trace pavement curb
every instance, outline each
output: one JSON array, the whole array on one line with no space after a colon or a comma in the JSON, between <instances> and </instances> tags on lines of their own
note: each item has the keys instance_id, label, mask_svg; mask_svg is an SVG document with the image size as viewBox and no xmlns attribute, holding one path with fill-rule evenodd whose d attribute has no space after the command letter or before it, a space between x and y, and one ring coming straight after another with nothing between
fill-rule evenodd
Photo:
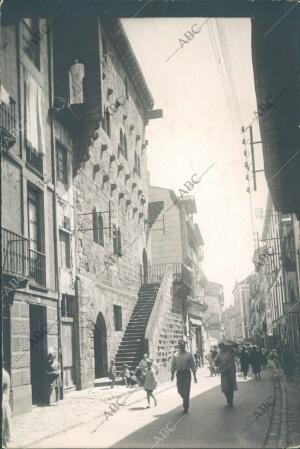
<instances>
[{"instance_id":1,"label":"pavement curb","mask_svg":"<svg viewBox=\"0 0 300 449\"><path fill-rule=\"evenodd\" d=\"M288 443L288 409L286 389L282 380L282 377L278 371L278 369L273 365L272 369L277 378L281 393L281 398L280 421L280 430L278 440L277 438L278 443L278 447L282 448L286 448ZM270 420L270 424L265 437L265 443L269 439L269 435L276 406L276 402L275 402ZM275 396L276 386L274 382L274 398Z\"/></svg>"},{"instance_id":2,"label":"pavement curb","mask_svg":"<svg viewBox=\"0 0 300 449\"><path fill-rule=\"evenodd\" d=\"M283 384L283 383L280 377L280 385L282 396L282 404L281 419L282 417L279 442L279 446L282 447L286 448L288 443L288 413L287 394L286 389Z\"/></svg>"},{"instance_id":3,"label":"pavement curb","mask_svg":"<svg viewBox=\"0 0 300 449\"><path fill-rule=\"evenodd\" d=\"M85 420L72 424L68 426L61 431L55 431L41 438L36 439L26 443L23 445L17 446L16 444L8 445L8 449L12 448L15 449L28 449L32 446L36 444L49 438L55 437L56 436L60 434L66 433L66 432L89 422L89 420ZM157 394L159 394L170 389L175 388L176 384L175 385L169 386L158 391L157 390ZM111 398L112 400L128 395L128 391L125 392ZM145 399L146 398L140 398L136 400L127 404L127 405L131 405L139 402ZM102 413L94 417L93 420L98 419L104 416L104 415L103 411ZM142 388L138 391L142 391ZM99 397L100 401L102 400Z\"/></svg>"},{"instance_id":4,"label":"pavement curb","mask_svg":"<svg viewBox=\"0 0 300 449\"><path fill-rule=\"evenodd\" d=\"M273 383L273 395L274 399L271 413L269 421L269 424L265 433L264 439L263 442L263 447L265 448L268 446L266 446L268 442L269 439L272 426L272 422L273 422L276 404L276 386L274 380ZM274 369L274 367L272 367L273 369L273 373L275 372Z\"/></svg>"}]
</instances>

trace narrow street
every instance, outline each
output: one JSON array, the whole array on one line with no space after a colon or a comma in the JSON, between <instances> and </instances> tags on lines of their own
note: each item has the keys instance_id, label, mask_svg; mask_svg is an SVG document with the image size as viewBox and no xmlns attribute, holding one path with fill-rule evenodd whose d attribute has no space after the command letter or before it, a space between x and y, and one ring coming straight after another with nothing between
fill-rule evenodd
<instances>
[{"instance_id":1,"label":"narrow street","mask_svg":"<svg viewBox=\"0 0 300 449\"><path fill-rule=\"evenodd\" d=\"M220 377L209 377L208 370L202 370L198 375L198 384L192 384L191 393L190 414L182 415L181 401L175 388L164 391L158 395L158 406L146 409L146 400L135 401L133 394L124 408L118 411L94 431L97 426L102 422L103 418L92 421L54 437L46 439L32 447L45 448L92 447L123 447L129 448L138 447L143 448L164 447L262 447L270 419L271 407L256 420L254 413L273 393L273 386L269 369L262 372L262 380L256 382L251 376L246 382L238 374L238 390L233 408L227 407L220 389Z\"/></svg>"}]
</instances>

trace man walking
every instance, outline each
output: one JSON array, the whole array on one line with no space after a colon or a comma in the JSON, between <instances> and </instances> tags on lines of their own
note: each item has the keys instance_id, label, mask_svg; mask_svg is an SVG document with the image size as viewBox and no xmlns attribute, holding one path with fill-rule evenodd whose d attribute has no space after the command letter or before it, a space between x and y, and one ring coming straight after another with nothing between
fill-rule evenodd
<instances>
[{"instance_id":1,"label":"man walking","mask_svg":"<svg viewBox=\"0 0 300 449\"><path fill-rule=\"evenodd\" d=\"M194 382L197 383L196 372L196 367L194 359L192 354L186 350L186 343L181 339L178 344L179 350L174 356L172 361L171 370L171 379L173 382L175 373L176 371L177 383L177 389L180 396L182 397L183 401L184 414L187 414L189 409L189 403L191 380L191 371L193 372Z\"/></svg>"}]
</instances>

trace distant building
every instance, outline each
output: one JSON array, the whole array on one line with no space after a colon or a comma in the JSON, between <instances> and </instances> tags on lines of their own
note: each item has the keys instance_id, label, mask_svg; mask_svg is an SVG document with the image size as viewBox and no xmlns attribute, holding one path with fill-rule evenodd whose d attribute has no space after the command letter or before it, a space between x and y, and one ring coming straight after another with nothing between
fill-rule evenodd
<instances>
[{"instance_id":1,"label":"distant building","mask_svg":"<svg viewBox=\"0 0 300 449\"><path fill-rule=\"evenodd\" d=\"M211 341L215 340L219 343L223 338L223 319L222 317L224 304L224 300L223 285L214 282L207 281L204 289L204 298L207 308L203 314L203 320L208 337Z\"/></svg>"},{"instance_id":2,"label":"distant building","mask_svg":"<svg viewBox=\"0 0 300 449\"><path fill-rule=\"evenodd\" d=\"M174 305L182 316L183 332L186 336L191 350L195 353L198 348L202 354L203 350L202 319L206 306L204 300L204 293L205 277L202 269L203 251L204 242L198 225L193 220L193 216L197 211L194 197L189 195L179 199L172 190L159 187L151 186L150 191L149 217L151 228L151 243L152 265L148 275L154 277L156 272L163 272L167 265L171 266L175 282L174 285Z\"/></svg>"},{"instance_id":3,"label":"distant building","mask_svg":"<svg viewBox=\"0 0 300 449\"><path fill-rule=\"evenodd\" d=\"M235 332L235 340L239 342L239 341L248 340L250 336L250 318L249 309L250 287L250 275L247 278L240 282L236 281L233 292L234 299L234 303L236 314L236 319L235 323L236 327Z\"/></svg>"},{"instance_id":4,"label":"distant building","mask_svg":"<svg viewBox=\"0 0 300 449\"><path fill-rule=\"evenodd\" d=\"M237 341L236 336L236 317L237 315L236 310L234 305L230 305L228 308L224 309L222 316L223 323L224 329L224 339L227 340Z\"/></svg>"}]
</instances>

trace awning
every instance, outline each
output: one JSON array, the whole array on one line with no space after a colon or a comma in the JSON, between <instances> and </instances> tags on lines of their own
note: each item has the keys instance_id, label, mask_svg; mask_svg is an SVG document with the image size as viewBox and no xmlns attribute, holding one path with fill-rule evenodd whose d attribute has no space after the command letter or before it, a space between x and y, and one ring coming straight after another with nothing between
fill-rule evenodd
<instances>
[{"instance_id":1,"label":"awning","mask_svg":"<svg viewBox=\"0 0 300 449\"><path fill-rule=\"evenodd\" d=\"M201 326L202 326L203 322L202 324L202 319L200 318L194 318L190 317L190 321L192 325Z\"/></svg>"}]
</instances>

